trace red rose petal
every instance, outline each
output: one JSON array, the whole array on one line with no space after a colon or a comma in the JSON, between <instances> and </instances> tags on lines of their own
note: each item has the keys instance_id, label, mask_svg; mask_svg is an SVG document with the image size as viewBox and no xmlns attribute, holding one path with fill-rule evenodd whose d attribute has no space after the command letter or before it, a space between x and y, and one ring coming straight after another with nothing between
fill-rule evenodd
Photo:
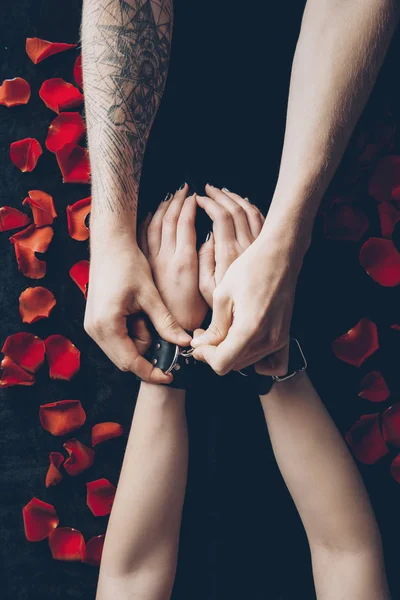
<instances>
[{"instance_id":1,"label":"red rose petal","mask_svg":"<svg viewBox=\"0 0 400 600\"><path fill-rule=\"evenodd\" d=\"M356 325L347 332L332 342L332 349L337 358L355 366L360 367L366 359L370 356L379 348L379 344L377 328L374 322L367 318L362 318Z\"/></svg>"},{"instance_id":2,"label":"red rose petal","mask_svg":"<svg viewBox=\"0 0 400 600\"><path fill-rule=\"evenodd\" d=\"M42 365L44 361L45 347L43 340L31 333L24 332L20 332L15 334L10 335L6 340L1 351L21 367L30 373L35 373Z\"/></svg>"},{"instance_id":3,"label":"red rose petal","mask_svg":"<svg viewBox=\"0 0 400 600\"><path fill-rule=\"evenodd\" d=\"M72 438L63 444L63 446L69 454L69 458L66 459L64 465L65 470L69 475L74 476L78 475L92 466L95 454L93 450L83 444L78 440Z\"/></svg>"},{"instance_id":4,"label":"red rose petal","mask_svg":"<svg viewBox=\"0 0 400 600\"><path fill-rule=\"evenodd\" d=\"M387 203L382 203L378 205L378 210L380 218L382 237L391 239L396 223L400 220L400 211L396 207L391 204Z\"/></svg>"},{"instance_id":5,"label":"red rose petal","mask_svg":"<svg viewBox=\"0 0 400 600\"><path fill-rule=\"evenodd\" d=\"M29 84L25 79L18 77L5 80L0 87L0 105L3 105L7 107L11 107L19 105L24 105L28 103L31 95L31 88Z\"/></svg>"},{"instance_id":6,"label":"red rose petal","mask_svg":"<svg viewBox=\"0 0 400 600\"><path fill-rule=\"evenodd\" d=\"M57 526L59 522L54 506L34 497L22 510L26 539L31 542L44 540Z\"/></svg>"},{"instance_id":7,"label":"red rose petal","mask_svg":"<svg viewBox=\"0 0 400 600\"><path fill-rule=\"evenodd\" d=\"M394 324L390 326L391 328L395 330L400 331L400 325L398 324Z\"/></svg>"},{"instance_id":8,"label":"red rose petal","mask_svg":"<svg viewBox=\"0 0 400 600\"><path fill-rule=\"evenodd\" d=\"M86 299L87 295L87 290L89 279L89 267L90 263L86 259L78 262L71 267L69 272L70 276L82 292Z\"/></svg>"},{"instance_id":9,"label":"red rose petal","mask_svg":"<svg viewBox=\"0 0 400 600\"><path fill-rule=\"evenodd\" d=\"M38 228L33 224L23 230L15 234L9 238L14 247L19 270L28 277L36 279L42 278L46 273L46 262L38 259L35 254L35 252L43 253L46 252L53 236L53 229L49 226Z\"/></svg>"},{"instance_id":10,"label":"red rose petal","mask_svg":"<svg viewBox=\"0 0 400 600\"><path fill-rule=\"evenodd\" d=\"M68 143L63 146L56 154L57 161L62 174L64 183L90 183L90 166L88 153L87 149L72 143Z\"/></svg>"},{"instance_id":11,"label":"red rose petal","mask_svg":"<svg viewBox=\"0 0 400 600\"><path fill-rule=\"evenodd\" d=\"M390 202L392 198L397 197L400 189L400 156L385 156L380 161L370 177L368 191L373 198L379 202Z\"/></svg>"},{"instance_id":12,"label":"red rose petal","mask_svg":"<svg viewBox=\"0 0 400 600\"><path fill-rule=\"evenodd\" d=\"M393 478L399 483L400 483L400 454L393 459L393 460L390 467L390 471Z\"/></svg>"},{"instance_id":13,"label":"red rose petal","mask_svg":"<svg viewBox=\"0 0 400 600\"><path fill-rule=\"evenodd\" d=\"M35 383L35 376L26 371L22 368L10 358L6 355L1 362L1 370L0 387L8 387L16 385L21 385L30 386Z\"/></svg>"},{"instance_id":14,"label":"red rose petal","mask_svg":"<svg viewBox=\"0 0 400 600\"><path fill-rule=\"evenodd\" d=\"M54 153L60 150L65 144L70 143L77 144L85 133L85 123L79 112L64 112L57 116L50 125L45 143L48 150Z\"/></svg>"},{"instance_id":15,"label":"red rose petal","mask_svg":"<svg viewBox=\"0 0 400 600\"><path fill-rule=\"evenodd\" d=\"M48 318L56 304L56 300L52 292L46 288L41 286L34 287L29 287L22 292L19 298L19 311L23 322L30 324L44 318Z\"/></svg>"},{"instance_id":16,"label":"red rose petal","mask_svg":"<svg viewBox=\"0 0 400 600\"><path fill-rule=\"evenodd\" d=\"M104 534L90 538L86 545L86 551L85 556L83 560L84 563L94 566L98 566L100 565L103 548L104 544L105 536Z\"/></svg>"},{"instance_id":17,"label":"red rose petal","mask_svg":"<svg viewBox=\"0 0 400 600\"><path fill-rule=\"evenodd\" d=\"M116 491L116 487L105 478L101 478L87 483L87 505L95 517L96 516L103 516L107 515L111 512L112 504L113 504Z\"/></svg>"},{"instance_id":18,"label":"red rose petal","mask_svg":"<svg viewBox=\"0 0 400 600\"><path fill-rule=\"evenodd\" d=\"M383 286L392 287L400 284L400 254L391 240L376 238L369 238L360 249L359 258L360 263L375 282Z\"/></svg>"},{"instance_id":19,"label":"red rose petal","mask_svg":"<svg viewBox=\"0 0 400 600\"><path fill-rule=\"evenodd\" d=\"M359 241L361 237L365 234L369 227L369 222L364 212L356 206L340 204L336 204L325 214L324 229L326 239L338 240Z\"/></svg>"},{"instance_id":20,"label":"red rose petal","mask_svg":"<svg viewBox=\"0 0 400 600\"><path fill-rule=\"evenodd\" d=\"M368 464L373 464L389 452L380 428L379 419L379 414L369 414L367 415L362 415L359 420L355 422L346 435L346 439L354 454L359 461Z\"/></svg>"},{"instance_id":21,"label":"red rose petal","mask_svg":"<svg viewBox=\"0 0 400 600\"><path fill-rule=\"evenodd\" d=\"M39 406L39 413L40 423L45 430L56 436L60 436L68 434L82 426L86 420L86 414L79 400L63 400Z\"/></svg>"},{"instance_id":22,"label":"red rose petal","mask_svg":"<svg viewBox=\"0 0 400 600\"><path fill-rule=\"evenodd\" d=\"M79 241L83 241L88 239L90 232L89 228L85 225L85 220L91 209L91 197L87 197L74 203L73 205L68 205L67 210L68 230L71 237L72 238Z\"/></svg>"},{"instance_id":23,"label":"red rose petal","mask_svg":"<svg viewBox=\"0 0 400 600\"><path fill-rule=\"evenodd\" d=\"M47 107L57 113L80 106L83 102L83 96L79 89L72 84L67 82L61 78L54 78L44 81L39 91L39 96Z\"/></svg>"},{"instance_id":24,"label":"red rose petal","mask_svg":"<svg viewBox=\"0 0 400 600\"><path fill-rule=\"evenodd\" d=\"M64 461L64 456L59 452L50 452L49 456L49 460L50 464L46 475L45 482L46 488L56 485L62 480L62 475L59 469Z\"/></svg>"},{"instance_id":25,"label":"red rose petal","mask_svg":"<svg viewBox=\"0 0 400 600\"><path fill-rule=\"evenodd\" d=\"M49 372L50 378L55 379L70 380L79 371L80 365L80 352L76 346L69 340L63 336L58 334L54 334L45 339L46 355L49 365Z\"/></svg>"},{"instance_id":26,"label":"red rose petal","mask_svg":"<svg viewBox=\"0 0 400 600\"><path fill-rule=\"evenodd\" d=\"M38 38L26 38L26 51L29 57L34 64L38 64L45 59L50 56L73 48L76 48L77 44L59 43L52 42Z\"/></svg>"},{"instance_id":27,"label":"red rose petal","mask_svg":"<svg viewBox=\"0 0 400 600\"><path fill-rule=\"evenodd\" d=\"M382 416L382 430L385 441L395 446L400 447L400 403L396 403L385 410Z\"/></svg>"},{"instance_id":28,"label":"red rose petal","mask_svg":"<svg viewBox=\"0 0 400 600\"><path fill-rule=\"evenodd\" d=\"M54 202L52 196L40 190L32 190L27 193L29 197L25 198L22 204L30 206L32 211L36 227L41 227L47 225L52 225L54 219L57 215L54 205Z\"/></svg>"},{"instance_id":29,"label":"red rose petal","mask_svg":"<svg viewBox=\"0 0 400 600\"><path fill-rule=\"evenodd\" d=\"M40 143L34 138L26 138L21 140L11 143L10 148L10 156L12 163L23 172L30 172L34 170L37 164L39 158L43 152Z\"/></svg>"},{"instance_id":30,"label":"red rose petal","mask_svg":"<svg viewBox=\"0 0 400 600\"><path fill-rule=\"evenodd\" d=\"M379 371L373 371L364 376L360 383L361 390L358 395L363 398L364 398L373 402L382 402L386 400L390 395L390 391L387 385L385 380L382 375Z\"/></svg>"},{"instance_id":31,"label":"red rose petal","mask_svg":"<svg viewBox=\"0 0 400 600\"><path fill-rule=\"evenodd\" d=\"M123 430L122 426L118 423L114 422L102 422L104 423L99 423L93 426L92 431L92 447L107 440L121 436L123 434Z\"/></svg>"},{"instance_id":32,"label":"red rose petal","mask_svg":"<svg viewBox=\"0 0 400 600\"><path fill-rule=\"evenodd\" d=\"M73 528L65 527L54 529L49 536L49 545L53 559L67 561L82 561L85 555L85 541L81 532Z\"/></svg>"},{"instance_id":33,"label":"red rose petal","mask_svg":"<svg viewBox=\"0 0 400 600\"><path fill-rule=\"evenodd\" d=\"M28 215L14 208L7 206L2 206L0 209L0 232L2 232L18 228L23 227L29 224L31 220Z\"/></svg>"},{"instance_id":34,"label":"red rose petal","mask_svg":"<svg viewBox=\"0 0 400 600\"><path fill-rule=\"evenodd\" d=\"M83 82L82 61L82 55L79 55L76 60L74 65L73 74L75 81L80 88L83 89Z\"/></svg>"}]
</instances>

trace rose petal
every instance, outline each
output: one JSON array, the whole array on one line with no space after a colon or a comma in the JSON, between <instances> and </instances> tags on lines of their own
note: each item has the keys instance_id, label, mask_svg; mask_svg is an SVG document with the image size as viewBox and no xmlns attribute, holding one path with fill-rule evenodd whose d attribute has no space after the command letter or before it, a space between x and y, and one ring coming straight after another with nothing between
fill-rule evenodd
<instances>
[{"instance_id":1,"label":"rose petal","mask_svg":"<svg viewBox=\"0 0 400 600\"><path fill-rule=\"evenodd\" d=\"M71 237L76 240L81 241L88 239L90 232L89 228L85 225L85 220L91 209L91 197L87 197L74 203L73 205L68 205L67 210L68 230Z\"/></svg>"},{"instance_id":2,"label":"rose petal","mask_svg":"<svg viewBox=\"0 0 400 600\"><path fill-rule=\"evenodd\" d=\"M67 561L82 561L85 555L85 542L82 533L74 528L64 527L53 530L49 536L49 545L53 559Z\"/></svg>"},{"instance_id":3,"label":"rose petal","mask_svg":"<svg viewBox=\"0 0 400 600\"><path fill-rule=\"evenodd\" d=\"M379 344L377 328L374 322L367 318L362 318L356 325L347 332L335 340L332 345L332 349L337 358L355 366L360 367L366 359L370 356L379 348Z\"/></svg>"},{"instance_id":4,"label":"rose petal","mask_svg":"<svg viewBox=\"0 0 400 600\"><path fill-rule=\"evenodd\" d=\"M382 416L382 430L385 441L395 446L400 447L400 403L396 403L385 410Z\"/></svg>"},{"instance_id":5,"label":"rose petal","mask_svg":"<svg viewBox=\"0 0 400 600\"><path fill-rule=\"evenodd\" d=\"M62 400L55 402L41 405L39 409L39 416L42 427L47 431L56 436L60 436L68 434L82 426L86 420L86 414L79 400Z\"/></svg>"},{"instance_id":6,"label":"rose petal","mask_svg":"<svg viewBox=\"0 0 400 600\"><path fill-rule=\"evenodd\" d=\"M398 324L394 324L390 326L391 328L395 330L400 331L400 325Z\"/></svg>"},{"instance_id":7,"label":"rose petal","mask_svg":"<svg viewBox=\"0 0 400 600\"><path fill-rule=\"evenodd\" d=\"M26 323L31 324L43 318L48 318L56 304L56 300L52 292L46 288L41 286L27 288L22 292L19 298L19 311L23 322Z\"/></svg>"},{"instance_id":8,"label":"rose petal","mask_svg":"<svg viewBox=\"0 0 400 600\"><path fill-rule=\"evenodd\" d=\"M74 65L73 74L75 81L80 88L83 89L83 83L82 62L82 55L79 55L76 60Z\"/></svg>"},{"instance_id":9,"label":"rose petal","mask_svg":"<svg viewBox=\"0 0 400 600\"><path fill-rule=\"evenodd\" d=\"M398 454L393 460L390 467L390 471L393 478L399 483L400 483L400 454Z\"/></svg>"},{"instance_id":10,"label":"rose petal","mask_svg":"<svg viewBox=\"0 0 400 600\"><path fill-rule=\"evenodd\" d=\"M22 368L10 358L6 355L1 362L1 370L0 387L8 387L16 385L21 385L30 386L35 383L35 376L26 371Z\"/></svg>"},{"instance_id":11,"label":"rose petal","mask_svg":"<svg viewBox=\"0 0 400 600\"><path fill-rule=\"evenodd\" d=\"M100 565L103 548L104 544L105 536L104 534L93 537L87 541L86 550L85 556L83 560L84 563L94 566L98 566Z\"/></svg>"},{"instance_id":12,"label":"rose petal","mask_svg":"<svg viewBox=\"0 0 400 600\"><path fill-rule=\"evenodd\" d=\"M49 226L38 228L33 224L23 230L15 234L9 238L14 247L19 270L28 277L36 279L42 278L46 273L46 262L40 260L36 257L35 252L43 253L46 252L53 236L53 229Z\"/></svg>"},{"instance_id":13,"label":"rose petal","mask_svg":"<svg viewBox=\"0 0 400 600\"><path fill-rule=\"evenodd\" d=\"M54 205L54 202L52 196L40 190L32 190L27 193L29 197L25 198L22 204L30 206L32 211L36 227L41 227L47 225L52 225L54 219L57 215Z\"/></svg>"},{"instance_id":14,"label":"rose petal","mask_svg":"<svg viewBox=\"0 0 400 600\"><path fill-rule=\"evenodd\" d=\"M69 475L74 476L81 474L84 471L91 467L94 461L94 451L80 442L80 441L73 438L63 444L63 446L69 454L69 458L66 459L64 465L65 470Z\"/></svg>"},{"instance_id":15,"label":"rose petal","mask_svg":"<svg viewBox=\"0 0 400 600\"><path fill-rule=\"evenodd\" d=\"M68 143L63 146L56 154L57 161L62 174L64 183L90 183L90 166L88 153L87 149L72 143Z\"/></svg>"},{"instance_id":16,"label":"rose petal","mask_svg":"<svg viewBox=\"0 0 400 600\"><path fill-rule=\"evenodd\" d=\"M31 60L34 64L38 64L46 58L52 55L74 48L76 48L77 44L59 43L51 42L38 38L26 38L26 52Z\"/></svg>"},{"instance_id":17,"label":"rose petal","mask_svg":"<svg viewBox=\"0 0 400 600\"><path fill-rule=\"evenodd\" d=\"M336 204L330 211L325 214L324 226L325 236L327 239L338 240L359 241L369 227L369 222L364 212L358 207L351 205L342 205Z\"/></svg>"},{"instance_id":18,"label":"rose petal","mask_svg":"<svg viewBox=\"0 0 400 600\"><path fill-rule=\"evenodd\" d=\"M21 367L30 373L35 373L42 365L44 361L45 347L43 340L31 333L23 332L18 332L18 333L10 335L6 340L1 351Z\"/></svg>"},{"instance_id":19,"label":"rose petal","mask_svg":"<svg viewBox=\"0 0 400 600\"><path fill-rule=\"evenodd\" d=\"M40 144L36 138L26 138L21 140L11 143L10 148L10 156L12 163L23 172L32 172L36 166L39 158L43 152Z\"/></svg>"},{"instance_id":20,"label":"rose petal","mask_svg":"<svg viewBox=\"0 0 400 600\"><path fill-rule=\"evenodd\" d=\"M46 475L45 482L46 488L56 485L62 480L62 475L59 469L64 461L64 456L59 452L50 452L49 456L49 460L50 464Z\"/></svg>"},{"instance_id":21,"label":"rose petal","mask_svg":"<svg viewBox=\"0 0 400 600\"><path fill-rule=\"evenodd\" d=\"M360 263L375 282L383 286L392 287L400 284L400 254L391 240L376 238L369 238L360 249L359 258Z\"/></svg>"},{"instance_id":22,"label":"rose petal","mask_svg":"<svg viewBox=\"0 0 400 600\"><path fill-rule=\"evenodd\" d=\"M111 512L112 504L113 504L116 491L116 487L105 478L101 478L87 483L87 505L95 517L96 516L103 516L107 515Z\"/></svg>"},{"instance_id":23,"label":"rose petal","mask_svg":"<svg viewBox=\"0 0 400 600\"><path fill-rule=\"evenodd\" d=\"M391 239L396 223L400 220L400 211L396 207L391 204L387 203L382 203L378 205L378 210L380 218L382 237Z\"/></svg>"},{"instance_id":24,"label":"rose petal","mask_svg":"<svg viewBox=\"0 0 400 600\"><path fill-rule=\"evenodd\" d=\"M3 105L7 107L11 107L19 105L24 105L28 103L31 95L31 88L29 84L25 79L18 77L5 80L0 87L0 105Z\"/></svg>"},{"instance_id":25,"label":"rose petal","mask_svg":"<svg viewBox=\"0 0 400 600\"><path fill-rule=\"evenodd\" d=\"M123 430L122 426L118 423L114 422L102 422L104 423L99 423L93 426L92 431L92 447L107 440L121 436L123 434Z\"/></svg>"},{"instance_id":26,"label":"rose petal","mask_svg":"<svg viewBox=\"0 0 400 600\"><path fill-rule=\"evenodd\" d=\"M31 220L28 215L14 208L7 206L2 206L0 209L0 232L2 232L18 228L23 227L29 224Z\"/></svg>"},{"instance_id":27,"label":"rose petal","mask_svg":"<svg viewBox=\"0 0 400 600\"><path fill-rule=\"evenodd\" d=\"M362 378L360 385L361 390L358 395L363 398L364 398L373 402L382 402L386 400L390 395L390 391L387 385L385 380L382 375L379 371L372 371Z\"/></svg>"},{"instance_id":28,"label":"rose petal","mask_svg":"<svg viewBox=\"0 0 400 600\"><path fill-rule=\"evenodd\" d=\"M373 464L389 452L382 434L379 423L379 414L369 414L367 415L362 415L359 420L355 422L346 435L346 439L354 454L359 461L368 464Z\"/></svg>"},{"instance_id":29,"label":"rose petal","mask_svg":"<svg viewBox=\"0 0 400 600\"><path fill-rule=\"evenodd\" d=\"M51 379L57 379L70 380L79 371L80 365L80 352L72 342L63 336L58 334L54 334L45 339L46 355L49 365L49 374Z\"/></svg>"},{"instance_id":30,"label":"rose petal","mask_svg":"<svg viewBox=\"0 0 400 600\"><path fill-rule=\"evenodd\" d=\"M372 173L369 181L368 192L373 198L379 202L390 202L392 198L394 198L398 196L400 189L400 156L385 156L380 161Z\"/></svg>"},{"instance_id":31,"label":"rose petal","mask_svg":"<svg viewBox=\"0 0 400 600\"><path fill-rule=\"evenodd\" d=\"M45 143L48 150L54 153L60 150L65 144L70 143L77 144L85 133L85 123L79 112L65 112L57 116L50 125Z\"/></svg>"},{"instance_id":32,"label":"rose petal","mask_svg":"<svg viewBox=\"0 0 400 600\"><path fill-rule=\"evenodd\" d=\"M79 89L72 84L67 82L61 78L54 78L44 81L39 91L39 96L47 107L57 113L80 106L83 102L83 96Z\"/></svg>"},{"instance_id":33,"label":"rose petal","mask_svg":"<svg viewBox=\"0 0 400 600\"><path fill-rule=\"evenodd\" d=\"M32 542L36 541L40 541L46 538L57 526L59 522L54 506L34 497L29 503L22 508L25 534L27 540Z\"/></svg>"},{"instance_id":34,"label":"rose petal","mask_svg":"<svg viewBox=\"0 0 400 600\"><path fill-rule=\"evenodd\" d=\"M90 263L86 259L78 262L71 267L69 272L70 276L82 292L86 299L87 295L87 290L89 279L89 267Z\"/></svg>"}]
</instances>

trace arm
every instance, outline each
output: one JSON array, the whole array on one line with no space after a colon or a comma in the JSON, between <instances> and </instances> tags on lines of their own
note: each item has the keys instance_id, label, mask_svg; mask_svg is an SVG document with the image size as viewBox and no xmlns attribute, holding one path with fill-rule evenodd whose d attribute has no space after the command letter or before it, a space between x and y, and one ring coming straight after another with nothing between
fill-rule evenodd
<instances>
[{"instance_id":1,"label":"arm","mask_svg":"<svg viewBox=\"0 0 400 600\"><path fill-rule=\"evenodd\" d=\"M84 0L82 22L82 48L85 106L92 177L92 203L90 247L91 252L90 281L84 326L87 332L120 369L133 371L143 379L157 383L166 383L168 379L143 358L138 350L140 336L128 337L127 318L134 315L133 321L138 330L143 330L144 320L135 320L141 312L146 312L160 334L170 342L188 344L189 338L167 310L154 285L150 268L136 241L136 216L140 178L147 139L160 102L166 80L172 29L172 0L165 0L161 5L155 1L141 2L134 0Z\"/></svg>"},{"instance_id":2,"label":"arm","mask_svg":"<svg viewBox=\"0 0 400 600\"><path fill-rule=\"evenodd\" d=\"M100 572L97 600L106 600L115 597L119 600L165 600L170 597L175 574L181 516L186 480L188 454L184 390L142 383L136 407L122 470L106 536ZM199 291L195 227L196 205L195 197L186 197L187 187L159 206L152 219L147 219L140 230L140 245L151 266L154 278L165 302L172 315L188 330L199 327L207 311L207 306Z\"/></svg>"},{"instance_id":3,"label":"arm","mask_svg":"<svg viewBox=\"0 0 400 600\"><path fill-rule=\"evenodd\" d=\"M310 546L316 591L318 600L336 600L340 598L350 598L354 600L389 600L390 596L387 585L379 531L363 482L346 446L306 373L299 373L291 379L274 384L270 392L260 398L264 412L273 449L280 470L302 520Z\"/></svg>"},{"instance_id":4,"label":"arm","mask_svg":"<svg viewBox=\"0 0 400 600\"><path fill-rule=\"evenodd\" d=\"M271 373L279 374L287 370L287 362L283 349L287 343L297 280L304 256L310 244L313 224L320 201L336 169L356 122L372 88L399 17L399 4L397 0L308 0L292 68L285 138L277 185L261 236L228 271L224 280L217 288L213 322L205 335L193 341L195 347L203 346L196 358L206 360L219 374L248 365L263 356L270 355L275 364ZM214 198L215 190L208 186L205 191ZM235 311L235 321L232 317L232 306Z\"/></svg>"}]
</instances>

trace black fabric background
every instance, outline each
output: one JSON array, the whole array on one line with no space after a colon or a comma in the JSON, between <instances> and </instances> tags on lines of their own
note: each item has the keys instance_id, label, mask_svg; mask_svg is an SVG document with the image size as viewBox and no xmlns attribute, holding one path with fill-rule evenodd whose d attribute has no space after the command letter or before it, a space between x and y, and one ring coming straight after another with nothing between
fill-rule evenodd
<instances>
[{"instance_id":1,"label":"black fabric background","mask_svg":"<svg viewBox=\"0 0 400 600\"><path fill-rule=\"evenodd\" d=\"M18 207L30 189L43 189L54 196L59 216L54 225L55 235L47 256L47 276L39 282L53 290L59 303L49 319L23 327L18 312L18 296L32 282L19 273L7 233L1 235L0 340L20 330L32 331L42 337L56 332L68 336L82 351L82 369L72 382L49 381L45 367L39 372L36 385L30 388L12 388L2 391L0 410L0 587L2 599L94 599L98 570L86 565L53 561L46 542L32 544L24 539L21 509L34 495L55 505L62 525L78 527L86 538L105 532L107 518L94 518L85 505L85 482L103 476L116 484L127 436L97 447L95 465L79 478L65 478L59 486L46 491L44 483L49 451L60 450L65 439L52 438L38 423L38 405L65 398L80 398L88 415L87 422L76 437L89 443L92 424L111 419L122 423L128 433L138 386L133 376L119 372L82 330L84 298L67 274L71 264L88 256L87 244L68 239L64 206L90 194L87 185L63 185L54 156L46 151L33 174L21 174L9 160L9 143L33 135L44 145L47 128L54 116L37 96L44 79L58 75L70 81L77 51L59 54L34 67L25 54L25 38L36 36L56 41L78 42L81 1L7 0L2 3L0 56L1 80L23 75L33 87L29 105L12 109L0 108L0 203ZM142 178L140 205L143 214L187 178L200 189L207 180L247 195L266 210L274 186L282 142L290 67L303 9L304 1L260 9L258 2L248 3L240 10L228 2L177 2L170 72L165 96L151 135ZM190 441L190 465L174 600L237 600L293 600L314 598L309 553L303 529L274 461L259 401L249 393L242 378L232 375L221 379L210 374L187 400ZM374 412L377 407L357 398L358 382L367 371L380 368L392 389L391 402L399 395L398 366L400 336L388 326L399 321L399 290L380 288L358 267L358 244L325 241L320 217L316 223L313 245L306 258L298 288L295 319L309 362L309 374L343 433L362 412ZM394 599L400 598L400 581L398 573L400 521L399 514L400 487L389 475L390 457L362 470L382 531L389 577ZM331 342L366 315L379 325L381 349L359 369L340 363L331 353ZM398 111L398 43L394 42L364 120L367 126L381 110L387 96L391 96ZM359 189L371 221L370 234L380 235L375 203L365 195L365 180ZM334 185L341 187L340 173Z\"/></svg>"}]
</instances>

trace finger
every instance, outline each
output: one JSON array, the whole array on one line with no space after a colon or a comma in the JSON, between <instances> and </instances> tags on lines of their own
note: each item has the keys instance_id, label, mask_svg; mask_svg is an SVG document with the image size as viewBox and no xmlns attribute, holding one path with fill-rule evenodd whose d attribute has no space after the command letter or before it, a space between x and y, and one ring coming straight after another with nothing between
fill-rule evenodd
<instances>
[{"instance_id":1,"label":"finger","mask_svg":"<svg viewBox=\"0 0 400 600\"><path fill-rule=\"evenodd\" d=\"M179 217L189 189L186 182L181 190L177 190L174 196L170 202L166 212L165 213L162 222L161 246L160 251L164 248L170 252L175 250L176 244L177 229Z\"/></svg>"},{"instance_id":2,"label":"finger","mask_svg":"<svg viewBox=\"0 0 400 600\"><path fill-rule=\"evenodd\" d=\"M173 196L170 192L159 205L150 222L147 229L147 240L149 252L150 256L157 256L159 252L161 246L162 228L162 224L164 215L168 208L171 201L172 201Z\"/></svg>"},{"instance_id":3,"label":"finger","mask_svg":"<svg viewBox=\"0 0 400 600\"><path fill-rule=\"evenodd\" d=\"M214 294L213 311L211 323L204 333L198 337L192 339L191 343L192 347L196 348L203 345L213 345L215 346L223 342L232 324L232 315L233 313L231 304L228 300L224 300L220 297L215 298L215 292Z\"/></svg>"},{"instance_id":4,"label":"finger","mask_svg":"<svg viewBox=\"0 0 400 600\"><path fill-rule=\"evenodd\" d=\"M164 304L158 291L154 286L151 291L146 294L145 298L140 298L140 304L142 307L146 307L146 312L150 319L154 327L157 331L161 338L169 342L185 347L190 345L191 337L177 322Z\"/></svg>"},{"instance_id":5,"label":"finger","mask_svg":"<svg viewBox=\"0 0 400 600\"><path fill-rule=\"evenodd\" d=\"M143 357L151 345L152 337L147 325L146 318L141 315L130 315L127 320L127 326L129 334L133 340L139 352Z\"/></svg>"},{"instance_id":6,"label":"finger","mask_svg":"<svg viewBox=\"0 0 400 600\"><path fill-rule=\"evenodd\" d=\"M185 199L179 216L176 237L177 235L176 244L176 251L179 252L196 251L196 235L195 224L197 205L195 193L194 195L189 196Z\"/></svg>"},{"instance_id":7,"label":"finger","mask_svg":"<svg viewBox=\"0 0 400 600\"><path fill-rule=\"evenodd\" d=\"M152 218L152 214L153 213L149 212L145 219L140 225L138 231L138 242L139 246L143 253L147 259L149 256L149 250L147 236L147 230Z\"/></svg>"},{"instance_id":8,"label":"finger","mask_svg":"<svg viewBox=\"0 0 400 600\"><path fill-rule=\"evenodd\" d=\"M237 194L230 192L227 188L223 188L224 193L241 206L245 212L250 230L253 240L257 238L260 233L264 223L265 219L260 210L256 206L251 203L247 197L243 198Z\"/></svg>"},{"instance_id":9,"label":"finger","mask_svg":"<svg viewBox=\"0 0 400 600\"><path fill-rule=\"evenodd\" d=\"M205 331L206 330L198 328L200 329L198 329L194 330L193 335L194 337L199 336L205 332Z\"/></svg>"},{"instance_id":10,"label":"finger","mask_svg":"<svg viewBox=\"0 0 400 600\"><path fill-rule=\"evenodd\" d=\"M199 288L201 293L208 305L212 308L213 300L213 293L216 287L215 280L215 253L214 236L212 232L209 232L209 238L202 245L199 250Z\"/></svg>"},{"instance_id":11,"label":"finger","mask_svg":"<svg viewBox=\"0 0 400 600\"><path fill-rule=\"evenodd\" d=\"M220 375L224 375L232 370L240 354L242 354L248 342L249 335L247 331L242 328L234 322L228 331L224 340L219 345L214 347L209 344L200 346L197 346L193 354L194 358L208 363L215 372ZM201 336L197 339L201 339L205 336ZM191 344L194 345L194 339Z\"/></svg>"},{"instance_id":12,"label":"finger","mask_svg":"<svg viewBox=\"0 0 400 600\"><path fill-rule=\"evenodd\" d=\"M286 344L283 348L276 352L266 357L260 361L255 364L255 368L256 372L265 375L275 375L282 376L286 375L288 371L289 353L289 344Z\"/></svg>"},{"instance_id":13,"label":"finger","mask_svg":"<svg viewBox=\"0 0 400 600\"><path fill-rule=\"evenodd\" d=\"M232 199L229 195L218 189L207 184L206 189L207 194L218 204L224 207L231 215L234 225L236 238L242 248L247 248L254 240L249 225L246 212L240 204Z\"/></svg>"},{"instance_id":14,"label":"finger","mask_svg":"<svg viewBox=\"0 0 400 600\"><path fill-rule=\"evenodd\" d=\"M200 196L196 194L196 199L198 204L207 214L213 222L213 229L215 236L215 243L221 245L236 244L236 236L234 224L231 215L224 207L217 203L212 199L206 196Z\"/></svg>"}]
</instances>

